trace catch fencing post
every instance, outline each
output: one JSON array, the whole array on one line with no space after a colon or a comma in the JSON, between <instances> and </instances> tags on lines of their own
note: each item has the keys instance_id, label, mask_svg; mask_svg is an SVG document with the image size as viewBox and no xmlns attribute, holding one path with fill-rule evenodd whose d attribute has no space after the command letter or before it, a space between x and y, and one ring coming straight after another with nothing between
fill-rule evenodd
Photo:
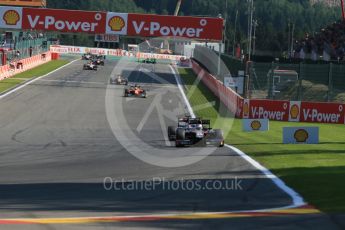
<instances>
[{"instance_id":1,"label":"catch fencing post","mask_svg":"<svg viewBox=\"0 0 345 230\"><path fill-rule=\"evenodd\" d=\"M303 71L303 64L301 61L299 64L299 71L298 86L298 101L302 101L302 86L303 76L302 71L303 73L302 69Z\"/></svg>"},{"instance_id":2,"label":"catch fencing post","mask_svg":"<svg viewBox=\"0 0 345 230\"><path fill-rule=\"evenodd\" d=\"M331 100L331 96L333 89L332 79L333 75L332 77L333 73L333 65L332 61L329 65L328 81L328 85L327 100L329 103Z\"/></svg>"}]
</instances>

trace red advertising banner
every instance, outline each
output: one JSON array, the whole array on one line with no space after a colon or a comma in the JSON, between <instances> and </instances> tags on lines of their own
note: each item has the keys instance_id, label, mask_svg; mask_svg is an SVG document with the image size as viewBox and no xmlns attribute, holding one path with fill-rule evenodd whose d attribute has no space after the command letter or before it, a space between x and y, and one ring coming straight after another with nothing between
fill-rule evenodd
<instances>
[{"instance_id":1,"label":"red advertising banner","mask_svg":"<svg viewBox=\"0 0 345 230\"><path fill-rule=\"evenodd\" d=\"M204 40L221 41L223 33L223 26L224 20L220 18L174 16L139 14L134 14L111 12L100 12L56 9L36 8L8 7L10 6L0 6L0 28L8 28L26 30L31 30L54 31L69 33L85 33L115 35L123 35L145 37L180 37L192 39Z\"/></svg>"},{"instance_id":2,"label":"red advertising banner","mask_svg":"<svg viewBox=\"0 0 345 230\"><path fill-rule=\"evenodd\" d=\"M250 100L249 103L249 118L252 119L266 119L280 121L288 121L289 119L289 101L280 101L260 100Z\"/></svg>"},{"instance_id":3,"label":"red advertising banner","mask_svg":"<svg viewBox=\"0 0 345 230\"><path fill-rule=\"evenodd\" d=\"M223 19L219 18L195 17L171 16L154 15L136 14L128 14L128 35L132 36L153 37L171 36L172 37L182 37L192 39L216 40L218 41L222 40L223 26Z\"/></svg>"},{"instance_id":4,"label":"red advertising banner","mask_svg":"<svg viewBox=\"0 0 345 230\"><path fill-rule=\"evenodd\" d=\"M71 10L45 9L35 8L23 8L22 29L35 30L43 30L64 32L71 33L94 33L103 34L105 33L106 13L104 12L81 11Z\"/></svg>"},{"instance_id":5,"label":"red advertising banner","mask_svg":"<svg viewBox=\"0 0 345 230\"><path fill-rule=\"evenodd\" d=\"M344 124L344 118L345 114L344 110L344 106L343 104L333 103L327 103L305 102L301 102L300 115L300 122L306 122L325 123Z\"/></svg>"}]
</instances>

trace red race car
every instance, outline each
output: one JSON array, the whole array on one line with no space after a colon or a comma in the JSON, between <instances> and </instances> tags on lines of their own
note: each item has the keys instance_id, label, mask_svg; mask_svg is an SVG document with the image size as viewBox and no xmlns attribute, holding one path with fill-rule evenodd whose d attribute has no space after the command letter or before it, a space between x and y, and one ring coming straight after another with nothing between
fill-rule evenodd
<instances>
[{"instance_id":1,"label":"red race car","mask_svg":"<svg viewBox=\"0 0 345 230\"><path fill-rule=\"evenodd\" d=\"M146 98L146 90L142 89L141 86L136 85L134 86L130 86L129 88L125 88L124 91L124 97L137 97Z\"/></svg>"}]
</instances>

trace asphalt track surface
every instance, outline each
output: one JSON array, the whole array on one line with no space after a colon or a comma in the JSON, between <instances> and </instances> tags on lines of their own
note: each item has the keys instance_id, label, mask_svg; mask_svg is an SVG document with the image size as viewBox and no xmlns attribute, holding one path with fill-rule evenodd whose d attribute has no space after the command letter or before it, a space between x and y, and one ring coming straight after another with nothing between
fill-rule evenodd
<instances>
[{"instance_id":1,"label":"asphalt track surface","mask_svg":"<svg viewBox=\"0 0 345 230\"><path fill-rule=\"evenodd\" d=\"M249 163L228 148L218 148L212 154L193 164L180 167L162 167L142 161L129 152L126 148L131 145L137 147L132 150L138 155L138 149L158 149L174 151L175 156L185 156L189 151L202 154L202 148L176 148L169 145L165 138L165 126L175 124L176 114L185 114L186 108L169 65L139 65L135 63L123 63L123 67L117 67L115 61L106 61L106 65L97 71L82 71L82 61L77 61L62 69L30 84L0 100L0 219L9 218L32 218L143 215L175 213L216 212L278 208L292 204L290 197ZM338 229L336 224L324 214L312 214L308 215L276 216L242 218L192 219L116 222L74 224L0 225L1 229L212 229ZM147 99L135 98L126 99L122 97L124 86L108 86L110 74L121 73L128 77L131 82L140 82L148 92ZM156 185L154 189L108 190L104 188L104 180L107 176L116 182L117 188L135 181L165 181ZM218 181L222 186L226 185L228 189L186 189L179 185L172 190L172 181L183 181L200 184L202 188L210 181ZM113 103L113 112L119 127L112 130L107 115L107 102ZM135 133L139 139L124 139L122 134ZM235 180L241 181L240 188L229 188ZM169 160L170 156L164 154L160 156Z\"/></svg>"}]
</instances>

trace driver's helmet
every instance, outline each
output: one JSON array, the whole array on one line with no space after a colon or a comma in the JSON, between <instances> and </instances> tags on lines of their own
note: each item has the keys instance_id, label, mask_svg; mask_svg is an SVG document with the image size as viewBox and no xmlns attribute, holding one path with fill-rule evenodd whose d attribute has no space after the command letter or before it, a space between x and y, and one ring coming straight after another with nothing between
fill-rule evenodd
<instances>
[{"instance_id":1,"label":"driver's helmet","mask_svg":"<svg viewBox=\"0 0 345 230\"><path fill-rule=\"evenodd\" d=\"M121 75L118 75L117 78L120 79L121 79Z\"/></svg>"}]
</instances>

